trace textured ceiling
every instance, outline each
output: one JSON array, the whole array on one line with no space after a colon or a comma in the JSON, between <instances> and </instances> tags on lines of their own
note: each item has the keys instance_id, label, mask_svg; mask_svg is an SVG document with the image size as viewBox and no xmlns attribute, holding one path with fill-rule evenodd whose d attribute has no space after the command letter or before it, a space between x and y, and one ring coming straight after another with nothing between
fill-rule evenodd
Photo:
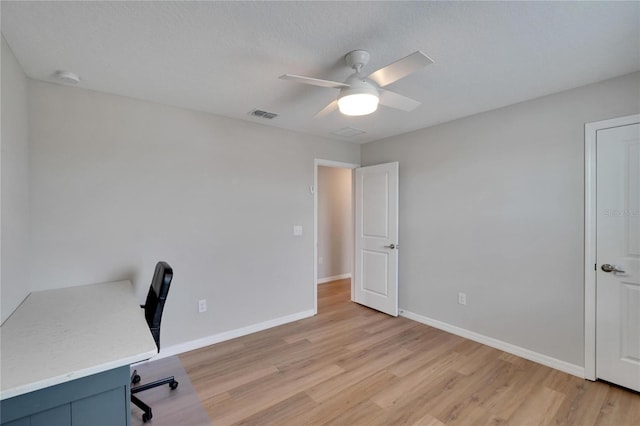
<instances>
[{"instance_id":1,"label":"textured ceiling","mask_svg":"<svg viewBox=\"0 0 640 426\"><path fill-rule=\"evenodd\" d=\"M340 140L346 139L330 133L348 126L367 132L346 140L365 142L395 135L540 96L640 70L640 2L158 2L1 2L2 32L29 77L52 82L55 70L69 70L81 75L80 87L183 107ZM277 79L280 74L289 73L342 81L351 73L342 60L345 52L364 48L372 54L367 73L420 49L436 62L386 88L422 101L422 106L408 114L381 106L372 116L346 117L336 112L319 119L312 116L337 96L337 90L300 85ZM254 107L281 114L270 122L247 115Z\"/></svg>"}]
</instances>

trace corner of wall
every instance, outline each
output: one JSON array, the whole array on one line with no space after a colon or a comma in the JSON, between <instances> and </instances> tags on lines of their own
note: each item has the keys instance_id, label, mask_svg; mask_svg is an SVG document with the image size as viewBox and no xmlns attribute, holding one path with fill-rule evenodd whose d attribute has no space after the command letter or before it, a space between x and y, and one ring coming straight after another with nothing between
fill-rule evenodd
<instances>
[{"instance_id":1,"label":"corner of wall","mask_svg":"<svg viewBox=\"0 0 640 426\"><path fill-rule=\"evenodd\" d=\"M28 270L30 232L29 169L29 131L28 124L27 77L3 35L1 35L1 94L0 119L2 123L0 142L2 146L0 157L1 168L0 179L1 190L0 195L0 263L1 267L0 284L1 299L0 310L0 322L4 322L29 293Z\"/></svg>"}]
</instances>

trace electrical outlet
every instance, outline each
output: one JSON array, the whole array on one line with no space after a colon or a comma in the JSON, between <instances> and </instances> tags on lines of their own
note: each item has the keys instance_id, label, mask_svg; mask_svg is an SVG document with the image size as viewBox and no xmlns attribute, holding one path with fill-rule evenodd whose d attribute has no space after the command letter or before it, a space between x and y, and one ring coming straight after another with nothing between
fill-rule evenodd
<instances>
[{"instance_id":1,"label":"electrical outlet","mask_svg":"<svg viewBox=\"0 0 640 426\"><path fill-rule=\"evenodd\" d=\"M207 311L207 301L206 299L202 299L198 301L198 307L199 313L203 313Z\"/></svg>"},{"instance_id":2,"label":"electrical outlet","mask_svg":"<svg viewBox=\"0 0 640 426\"><path fill-rule=\"evenodd\" d=\"M466 295L465 293L461 292L459 292L458 295L458 304L462 305L466 305L467 304Z\"/></svg>"},{"instance_id":3,"label":"electrical outlet","mask_svg":"<svg viewBox=\"0 0 640 426\"><path fill-rule=\"evenodd\" d=\"M300 225L294 225L293 228L293 235L296 236L301 236L303 232L302 230L302 226Z\"/></svg>"}]
</instances>

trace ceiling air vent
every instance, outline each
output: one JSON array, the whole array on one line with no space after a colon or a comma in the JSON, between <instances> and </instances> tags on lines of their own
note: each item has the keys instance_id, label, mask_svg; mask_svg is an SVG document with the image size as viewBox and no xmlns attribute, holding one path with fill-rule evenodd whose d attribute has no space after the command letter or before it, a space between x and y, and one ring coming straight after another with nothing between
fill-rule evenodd
<instances>
[{"instance_id":1,"label":"ceiling air vent","mask_svg":"<svg viewBox=\"0 0 640 426\"><path fill-rule=\"evenodd\" d=\"M257 109L250 111L249 115L256 117L267 119L272 119L277 118L278 114L261 110Z\"/></svg>"},{"instance_id":2,"label":"ceiling air vent","mask_svg":"<svg viewBox=\"0 0 640 426\"><path fill-rule=\"evenodd\" d=\"M359 135L366 133L366 131L350 127L345 127L338 130L331 132L331 134L337 136L347 138L352 138Z\"/></svg>"}]
</instances>

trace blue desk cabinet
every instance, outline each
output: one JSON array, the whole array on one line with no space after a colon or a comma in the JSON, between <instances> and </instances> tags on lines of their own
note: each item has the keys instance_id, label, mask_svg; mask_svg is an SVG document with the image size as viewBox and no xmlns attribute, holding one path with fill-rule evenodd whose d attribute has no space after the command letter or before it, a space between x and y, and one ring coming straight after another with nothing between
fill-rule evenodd
<instances>
[{"instance_id":1,"label":"blue desk cabinet","mask_svg":"<svg viewBox=\"0 0 640 426\"><path fill-rule=\"evenodd\" d=\"M156 345L129 280L32 292L0 327L2 341L0 356L0 422L1 426L34 425L113 426L130 425L130 365L149 359L157 353ZM99 309L95 302L100 301Z\"/></svg>"},{"instance_id":2,"label":"blue desk cabinet","mask_svg":"<svg viewBox=\"0 0 640 426\"><path fill-rule=\"evenodd\" d=\"M130 426L130 371L128 365L118 368L14 397L1 401L0 417L2 426L115 426Z\"/></svg>"}]
</instances>

